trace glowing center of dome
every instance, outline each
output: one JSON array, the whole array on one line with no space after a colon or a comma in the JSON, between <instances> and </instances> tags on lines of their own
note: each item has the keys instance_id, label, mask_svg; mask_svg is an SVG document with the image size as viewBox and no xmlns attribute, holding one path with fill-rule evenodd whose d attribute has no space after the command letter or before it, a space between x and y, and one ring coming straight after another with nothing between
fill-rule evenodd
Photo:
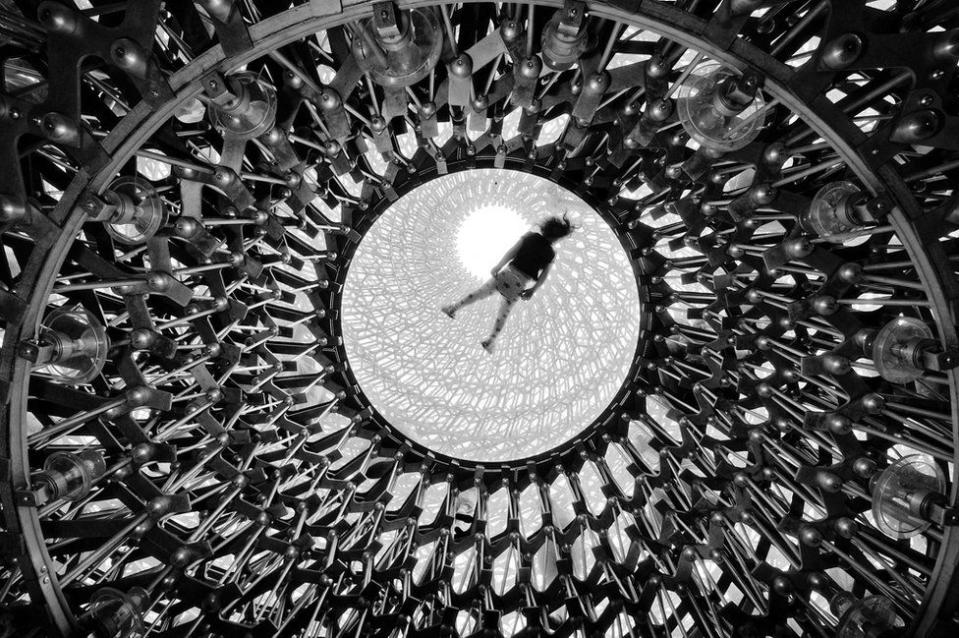
<instances>
[{"instance_id":1,"label":"glowing center of dome","mask_svg":"<svg viewBox=\"0 0 959 638\"><path fill-rule=\"evenodd\" d=\"M341 318L345 348L357 383L378 413L402 434L435 452L462 459L491 462L522 459L548 451L569 441L599 417L620 390L633 362L640 326L640 306L636 282L626 253L608 223L581 198L545 178L510 170L474 169L433 179L400 198L376 220L356 250L344 285ZM489 279L491 268L522 235L548 217L566 212L579 230L556 245L557 254L550 275L531 300L517 302L491 356L480 347L480 341L489 334L501 302L498 292L458 311L453 321L440 311L441 306L456 301Z\"/></svg>"},{"instance_id":2,"label":"glowing center of dome","mask_svg":"<svg viewBox=\"0 0 959 638\"><path fill-rule=\"evenodd\" d=\"M479 279L489 279L491 267L497 264L502 256L514 243L516 239L529 230L529 226L515 210L505 205L495 204L480 207L469 214L460 226L457 236L457 250L460 261L467 270Z\"/></svg>"}]
</instances>

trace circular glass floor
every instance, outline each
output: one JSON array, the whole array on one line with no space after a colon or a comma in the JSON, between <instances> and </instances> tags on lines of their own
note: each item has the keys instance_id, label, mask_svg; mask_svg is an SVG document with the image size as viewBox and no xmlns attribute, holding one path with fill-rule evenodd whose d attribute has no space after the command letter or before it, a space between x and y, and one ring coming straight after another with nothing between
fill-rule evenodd
<instances>
[{"instance_id":1,"label":"circular glass floor","mask_svg":"<svg viewBox=\"0 0 959 638\"><path fill-rule=\"evenodd\" d=\"M378 219L359 245L347 276L342 303L342 325L346 350L357 381L376 409L399 431L435 452L466 460L491 462L521 459L556 448L587 427L607 406L624 381L634 355L640 324L640 304L635 279L624 250L608 225L585 201L549 180L517 171L484 169L443 176L422 185L397 201ZM465 308L452 320L439 310L482 284L505 251L544 217L566 213L580 229L556 245L558 256L544 285L530 301L518 301L491 356L479 343L489 333L501 300L498 294Z\"/></svg>"}]
</instances>

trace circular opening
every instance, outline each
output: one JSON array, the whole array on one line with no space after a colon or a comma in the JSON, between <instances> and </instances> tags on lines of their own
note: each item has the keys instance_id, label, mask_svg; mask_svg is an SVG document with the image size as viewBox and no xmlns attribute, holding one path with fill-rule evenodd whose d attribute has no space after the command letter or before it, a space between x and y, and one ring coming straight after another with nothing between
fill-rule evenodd
<instances>
[{"instance_id":1,"label":"circular opening","mask_svg":"<svg viewBox=\"0 0 959 638\"><path fill-rule=\"evenodd\" d=\"M512 206L498 204L480 207L469 213L460 225L457 235L457 253L462 266L479 280L488 279L492 268L519 237L529 230L529 226L520 214Z\"/></svg>"},{"instance_id":2,"label":"circular opening","mask_svg":"<svg viewBox=\"0 0 959 638\"><path fill-rule=\"evenodd\" d=\"M576 436L600 415L620 389L633 361L640 325L640 303L635 279L626 253L609 225L584 200L547 179L511 170L481 169L440 177L418 187L392 205L375 222L358 247L347 274L342 301L342 329L349 362L362 391L381 415L402 433L437 453L478 462L513 461L548 451ZM531 300L516 302L491 355L479 344L490 332L503 298L497 293L459 310L451 321L440 309L483 285L504 252L547 217L566 213L579 229L555 246L557 255L549 275Z\"/></svg>"}]
</instances>

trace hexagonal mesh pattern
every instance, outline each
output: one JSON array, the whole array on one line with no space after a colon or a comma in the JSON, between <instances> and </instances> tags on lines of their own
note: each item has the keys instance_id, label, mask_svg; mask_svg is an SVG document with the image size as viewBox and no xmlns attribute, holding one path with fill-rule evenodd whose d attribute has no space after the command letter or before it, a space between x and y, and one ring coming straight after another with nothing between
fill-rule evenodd
<instances>
[{"instance_id":1,"label":"hexagonal mesh pattern","mask_svg":"<svg viewBox=\"0 0 959 638\"><path fill-rule=\"evenodd\" d=\"M959 13L951 0L543 0L536 2L312 1L2 0L3 78L0 110L0 633L107 636L332 638L573 637L711 638L891 635L954 638L959 580L957 508L959 168L957 81ZM457 228L449 209L466 216L478 200L512 205L535 222L540 177L588 203L608 223L610 254L574 235L541 296L517 309L493 359L476 345L492 318L487 307L468 308L452 323L437 308L469 288L452 253ZM391 424L388 409L446 411L481 382L500 408L472 410L483 449L438 453L443 437ZM551 442L526 421L537 456L482 420L503 415L571 427ZM444 374L464 360L466 379L435 391L420 370L441 360ZM404 221L392 215L430 184L451 185ZM595 282L637 287L641 304L625 308ZM492 169L529 173L513 186L470 181ZM409 325L399 331L376 294L395 293ZM363 363L388 382L356 382ZM387 276L401 251L409 251L400 278ZM555 358L531 372L520 365L546 353ZM343 329L356 321L366 332L352 341ZM429 361L410 360L414 344Z\"/></svg>"},{"instance_id":2,"label":"hexagonal mesh pattern","mask_svg":"<svg viewBox=\"0 0 959 638\"><path fill-rule=\"evenodd\" d=\"M351 366L365 394L392 425L431 450L459 458L493 462L534 456L563 443L591 423L605 408L624 381L635 351L640 322L638 292L626 254L608 225L580 198L544 178L514 171L479 169L433 179L398 200L373 224L352 260L343 295L343 335ZM507 207L531 227L551 215L566 212L580 229L557 246L558 257L545 285L529 303L517 302L492 357L478 343L489 331L500 302L499 294L461 310L452 323L438 308L473 289L482 281L468 270L457 250L457 236L467 218L488 206Z\"/></svg>"}]
</instances>

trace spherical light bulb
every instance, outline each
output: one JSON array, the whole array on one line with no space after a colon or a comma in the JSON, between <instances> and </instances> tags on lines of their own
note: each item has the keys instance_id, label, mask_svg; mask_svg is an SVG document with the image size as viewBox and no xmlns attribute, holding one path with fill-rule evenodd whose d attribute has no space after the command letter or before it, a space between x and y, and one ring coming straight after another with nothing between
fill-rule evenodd
<instances>
[{"instance_id":1,"label":"spherical light bulb","mask_svg":"<svg viewBox=\"0 0 959 638\"><path fill-rule=\"evenodd\" d=\"M110 343L103 325L87 310L81 306L58 308L49 314L42 322L40 340L52 346L50 357L34 370L52 379L54 382L72 385L89 382L98 375L106 361Z\"/></svg>"},{"instance_id":2,"label":"spherical light bulb","mask_svg":"<svg viewBox=\"0 0 959 638\"><path fill-rule=\"evenodd\" d=\"M678 88L678 116L684 128L693 140L710 149L727 152L743 148L757 138L763 126L765 101L760 90L761 79L753 74L741 75L738 71L714 61L708 61L698 64Z\"/></svg>"},{"instance_id":3,"label":"spherical light bulb","mask_svg":"<svg viewBox=\"0 0 959 638\"><path fill-rule=\"evenodd\" d=\"M130 587L126 593L112 588L107 587L98 590L94 593L88 614L90 619L89 623L97 636L108 636L112 638L126 638L142 634L143 630L143 614L149 600L149 594L142 587Z\"/></svg>"},{"instance_id":4,"label":"spherical light bulb","mask_svg":"<svg viewBox=\"0 0 959 638\"><path fill-rule=\"evenodd\" d=\"M844 181L829 183L819 190L814 197L808 211L801 218L801 223L804 228L821 236L827 238L851 231L863 225L863 220L858 210L866 198L861 190L854 184ZM836 240L841 243L841 239Z\"/></svg>"},{"instance_id":5,"label":"spherical light bulb","mask_svg":"<svg viewBox=\"0 0 959 638\"><path fill-rule=\"evenodd\" d=\"M212 124L219 129L241 139L252 139L265 133L274 126L277 106L276 90L269 84L260 80L256 74L248 71L243 71L230 76L231 90L235 97L222 105L215 105L207 112Z\"/></svg>"},{"instance_id":6,"label":"spherical light bulb","mask_svg":"<svg viewBox=\"0 0 959 638\"><path fill-rule=\"evenodd\" d=\"M873 516L879 531L889 537L897 540L911 537L921 533L930 527L927 510L930 504L945 493L946 485L942 470L930 459L918 454L903 457L885 469L874 481L872 485Z\"/></svg>"},{"instance_id":7,"label":"spherical light bulb","mask_svg":"<svg viewBox=\"0 0 959 638\"><path fill-rule=\"evenodd\" d=\"M73 501L80 499L88 493L94 480L102 475L106 469L106 463L102 455L98 451L86 450L78 454L67 452L55 452L45 460L43 471L34 476L32 482L35 488L42 492L44 502L61 498Z\"/></svg>"},{"instance_id":8,"label":"spherical light bulb","mask_svg":"<svg viewBox=\"0 0 959 638\"><path fill-rule=\"evenodd\" d=\"M924 371L921 364L923 349L936 343L932 329L922 320L912 317L901 316L890 321L875 334L872 347L872 357L877 371L883 379L892 383L905 384L911 383L921 378Z\"/></svg>"},{"instance_id":9,"label":"spherical light bulb","mask_svg":"<svg viewBox=\"0 0 959 638\"><path fill-rule=\"evenodd\" d=\"M839 616L839 624L836 631L837 638L866 638L870 636L889 635L898 634L901 629L905 627L905 623L897 614L892 601L883 596L869 596L860 601L850 597L835 607L843 611Z\"/></svg>"},{"instance_id":10,"label":"spherical light bulb","mask_svg":"<svg viewBox=\"0 0 959 638\"><path fill-rule=\"evenodd\" d=\"M150 182L138 176L121 176L112 181L105 197L117 207L116 213L106 224L106 229L115 240L124 245L134 245L143 243L155 235L166 222L167 218L164 202L157 191Z\"/></svg>"},{"instance_id":11,"label":"spherical light bulb","mask_svg":"<svg viewBox=\"0 0 959 638\"><path fill-rule=\"evenodd\" d=\"M440 23L435 12L421 8L405 11L398 11L385 23L376 18L362 21L357 29L369 35L353 38L352 51L357 64L364 73L368 73L373 82L381 86L397 89L413 85L428 75L440 59L444 40Z\"/></svg>"}]
</instances>

